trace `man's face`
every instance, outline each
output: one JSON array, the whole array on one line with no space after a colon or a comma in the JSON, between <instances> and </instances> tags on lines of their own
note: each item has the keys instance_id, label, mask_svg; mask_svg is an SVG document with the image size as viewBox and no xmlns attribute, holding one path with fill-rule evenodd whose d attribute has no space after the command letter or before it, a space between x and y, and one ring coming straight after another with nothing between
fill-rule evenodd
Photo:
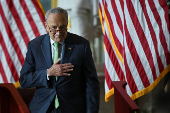
<instances>
[{"instance_id":1,"label":"man's face","mask_svg":"<svg viewBox=\"0 0 170 113\"><path fill-rule=\"evenodd\" d=\"M48 31L51 38L53 40L56 42L62 42L64 39L65 41L65 39L67 35L67 28L68 22L66 17L64 13L56 14L50 13L48 19L47 18L47 23L45 24L46 26L46 30Z\"/></svg>"}]
</instances>

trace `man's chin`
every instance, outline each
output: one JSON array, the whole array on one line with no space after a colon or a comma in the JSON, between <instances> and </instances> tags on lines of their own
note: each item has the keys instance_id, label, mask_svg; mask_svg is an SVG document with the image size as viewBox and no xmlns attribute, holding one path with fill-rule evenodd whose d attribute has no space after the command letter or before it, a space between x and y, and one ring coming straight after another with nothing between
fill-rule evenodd
<instances>
[{"instance_id":1,"label":"man's chin","mask_svg":"<svg viewBox=\"0 0 170 113\"><path fill-rule=\"evenodd\" d=\"M63 42L64 38L63 37L61 38L56 37L58 38L56 38L55 36L55 41L58 42Z\"/></svg>"}]
</instances>

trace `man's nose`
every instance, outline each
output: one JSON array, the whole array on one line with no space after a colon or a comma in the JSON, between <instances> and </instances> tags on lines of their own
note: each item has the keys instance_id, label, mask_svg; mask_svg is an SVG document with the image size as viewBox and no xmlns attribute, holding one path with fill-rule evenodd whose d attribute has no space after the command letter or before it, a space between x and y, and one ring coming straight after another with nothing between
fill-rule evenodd
<instances>
[{"instance_id":1,"label":"man's nose","mask_svg":"<svg viewBox=\"0 0 170 113\"><path fill-rule=\"evenodd\" d=\"M57 29L56 28L56 33L54 33L58 35L61 34L61 30Z\"/></svg>"}]
</instances>

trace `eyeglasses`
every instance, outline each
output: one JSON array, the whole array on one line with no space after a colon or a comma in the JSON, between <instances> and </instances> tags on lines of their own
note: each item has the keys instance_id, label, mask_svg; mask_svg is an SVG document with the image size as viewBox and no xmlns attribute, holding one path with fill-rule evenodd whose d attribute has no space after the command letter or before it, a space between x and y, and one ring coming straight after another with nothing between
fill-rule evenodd
<instances>
[{"instance_id":1,"label":"eyeglasses","mask_svg":"<svg viewBox=\"0 0 170 113\"><path fill-rule=\"evenodd\" d=\"M55 33L59 32L62 33L67 31L66 27L64 26L59 27L59 29L58 31L56 26L54 26L50 27L49 24L48 26L50 30L50 32Z\"/></svg>"}]
</instances>

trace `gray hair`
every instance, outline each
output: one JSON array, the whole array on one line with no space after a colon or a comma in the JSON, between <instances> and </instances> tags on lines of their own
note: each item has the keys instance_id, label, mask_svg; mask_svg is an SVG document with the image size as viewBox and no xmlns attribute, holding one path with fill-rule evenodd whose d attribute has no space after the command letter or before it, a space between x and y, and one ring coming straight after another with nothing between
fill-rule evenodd
<instances>
[{"instance_id":1,"label":"gray hair","mask_svg":"<svg viewBox=\"0 0 170 113\"><path fill-rule=\"evenodd\" d=\"M52 14L57 14L64 13L66 17L66 18L68 22L68 14L66 10L60 7L55 7L50 9L46 12L45 17L46 23L49 15L49 14L54 13Z\"/></svg>"}]
</instances>

